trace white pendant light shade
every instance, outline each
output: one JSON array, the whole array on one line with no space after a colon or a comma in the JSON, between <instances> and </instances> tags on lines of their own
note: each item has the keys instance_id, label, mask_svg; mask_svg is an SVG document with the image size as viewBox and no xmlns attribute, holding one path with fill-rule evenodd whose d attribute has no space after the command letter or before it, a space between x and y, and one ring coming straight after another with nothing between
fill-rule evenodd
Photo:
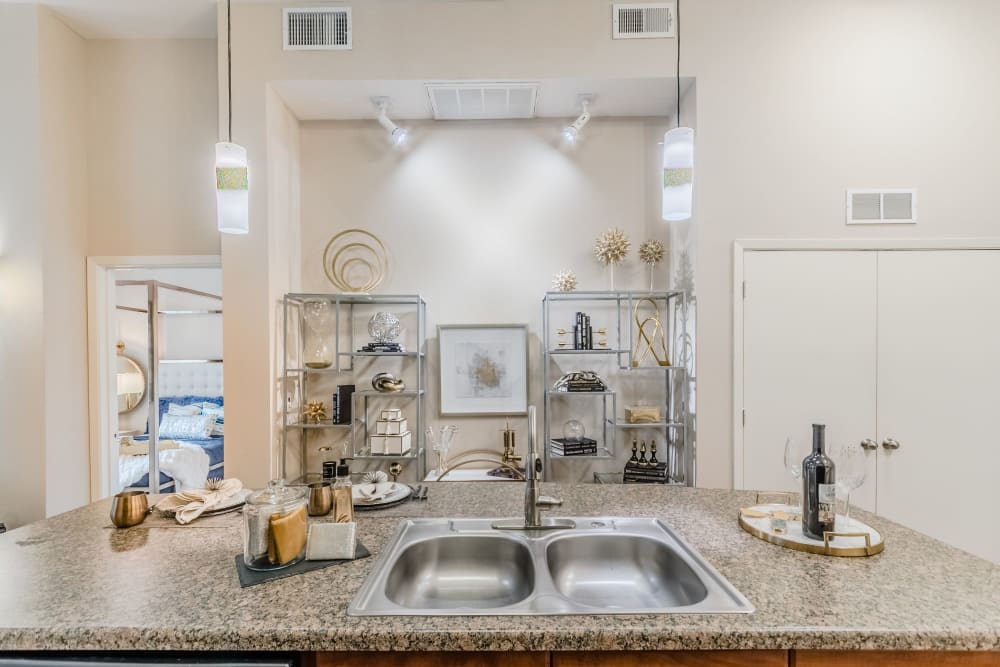
<instances>
[{"instance_id":1,"label":"white pendant light shade","mask_svg":"<svg viewBox=\"0 0 1000 667\"><path fill-rule=\"evenodd\" d=\"M693 198L694 142L694 129L685 127L678 127L667 132L664 137L663 154L663 189L662 216L665 221L681 221L690 219L692 214Z\"/></svg>"},{"instance_id":2,"label":"white pendant light shade","mask_svg":"<svg viewBox=\"0 0 1000 667\"><path fill-rule=\"evenodd\" d=\"M247 153L246 149L240 145L228 142L216 143L216 176L218 228L221 233L236 234L247 234L249 230L249 187Z\"/></svg>"}]
</instances>

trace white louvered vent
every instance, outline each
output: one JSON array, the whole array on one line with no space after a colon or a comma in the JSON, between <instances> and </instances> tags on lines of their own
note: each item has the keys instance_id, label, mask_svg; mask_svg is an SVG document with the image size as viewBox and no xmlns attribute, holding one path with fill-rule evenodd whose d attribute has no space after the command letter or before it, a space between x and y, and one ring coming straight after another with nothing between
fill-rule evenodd
<instances>
[{"instance_id":1,"label":"white louvered vent","mask_svg":"<svg viewBox=\"0 0 1000 667\"><path fill-rule=\"evenodd\" d=\"M352 49L352 32L351 9L347 7L312 7L308 8L284 8L283 13L283 44L285 50L345 50Z\"/></svg>"},{"instance_id":2,"label":"white louvered vent","mask_svg":"<svg viewBox=\"0 0 1000 667\"><path fill-rule=\"evenodd\" d=\"M916 223L916 189L855 189L847 191L847 224L899 224Z\"/></svg>"},{"instance_id":3,"label":"white louvered vent","mask_svg":"<svg viewBox=\"0 0 1000 667\"><path fill-rule=\"evenodd\" d=\"M535 104L538 88L538 83L491 83L463 82L461 83L438 83L426 85L435 120L520 119L533 118L535 113Z\"/></svg>"},{"instance_id":4,"label":"white louvered vent","mask_svg":"<svg viewBox=\"0 0 1000 667\"><path fill-rule=\"evenodd\" d=\"M647 2L643 3L613 3L613 39L658 38L670 38L675 36L675 2Z\"/></svg>"}]
</instances>

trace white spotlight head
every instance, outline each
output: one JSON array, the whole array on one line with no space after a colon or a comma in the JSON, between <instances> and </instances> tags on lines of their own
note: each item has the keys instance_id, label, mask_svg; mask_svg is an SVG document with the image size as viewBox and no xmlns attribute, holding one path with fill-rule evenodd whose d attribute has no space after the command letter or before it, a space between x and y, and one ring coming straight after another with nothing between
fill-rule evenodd
<instances>
[{"instance_id":1,"label":"white spotlight head","mask_svg":"<svg viewBox=\"0 0 1000 667\"><path fill-rule=\"evenodd\" d=\"M591 118L589 108L592 98L588 96L582 96L581 99L582 112L573 123L565 127L562 133L563 140L569 144L575 144L578 140L582 130Z\"/></svg>"},{"instance_id":2,"label":"white spotlight head","mask_svg":"<svg viewBox=\"0 0 1000 667\"><path fill-rule=\"evenodd\" d=\"M388 117L387 112L388 102L387 98L373 98L373 102L378 110L377 120L389 135L390 141L393 146L399 148L405 144L409 135L409 131L405 128L401 127L396 124Z\"/></svg>"}]
</instances>

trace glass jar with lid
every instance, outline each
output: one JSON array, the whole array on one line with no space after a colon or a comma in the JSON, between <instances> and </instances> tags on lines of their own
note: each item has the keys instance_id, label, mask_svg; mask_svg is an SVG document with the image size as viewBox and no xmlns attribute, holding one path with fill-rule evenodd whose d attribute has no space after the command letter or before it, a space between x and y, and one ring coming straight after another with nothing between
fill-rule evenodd
<instances>
[{"instance_id":1,"label":"glass jar with lid","mask_svg":"<svg viewBox=\"0 0 1000 667\"><path fill-rule=\"evenodd\" d=\"M299 562L305 555L307 528L307 500L303 489L286 486L283 480L271 480L266 488L250 495L244 507L244 562L249 569L263 571L284 568Z\"/></svg>"}]
</instances>

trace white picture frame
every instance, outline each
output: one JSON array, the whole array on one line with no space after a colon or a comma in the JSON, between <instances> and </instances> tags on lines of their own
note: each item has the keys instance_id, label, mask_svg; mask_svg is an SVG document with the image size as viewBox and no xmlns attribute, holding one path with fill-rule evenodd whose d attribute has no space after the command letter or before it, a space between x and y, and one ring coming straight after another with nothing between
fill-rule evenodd
<instances>
[{"instance_id":1,"label":"white picture frame","mask_svg":"<svg viewBox=\"0 0 1000 667\"><path fill-rule=\"evenodd\" d=\"M527 324L475 324L471 325L438 325L438 334L440 369L440 416L526 415L527 411L528 391Z\"/></svg>"}]
</instances>

